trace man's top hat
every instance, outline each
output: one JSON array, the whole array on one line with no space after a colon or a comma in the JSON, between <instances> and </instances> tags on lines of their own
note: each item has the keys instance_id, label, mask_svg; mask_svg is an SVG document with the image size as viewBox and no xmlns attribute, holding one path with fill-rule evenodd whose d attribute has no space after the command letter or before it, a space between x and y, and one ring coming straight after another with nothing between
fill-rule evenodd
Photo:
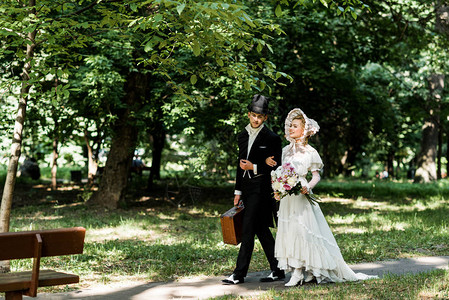
<instances>
[{"instance_id":1,"label":"man's top hat","mask_svg":"<svg viewBox=\"0 0 449 300\"><path fill-rule=\"evenodd\" d=\"M248 106L248 110L259 114L268 114L268 106L269 98L262 95L256 94L253 98L251 103Z\"/></svg>"}]
</instances>

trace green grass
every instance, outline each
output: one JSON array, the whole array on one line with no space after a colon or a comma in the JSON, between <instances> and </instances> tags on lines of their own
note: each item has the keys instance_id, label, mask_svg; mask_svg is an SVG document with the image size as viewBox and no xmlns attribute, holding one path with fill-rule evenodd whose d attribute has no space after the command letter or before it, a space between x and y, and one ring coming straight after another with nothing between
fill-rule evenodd
<instances>
[{"instance_id":1,"label":"green grass","mask_svg":"<svg viewBox=\"0 0 449 300\"><path fill-rule=\"evenodd\" d=\"M353 198L363 197L368 198L379 198L387 201L392 200L396 202L401 201L406 201L418 198L423 200L432 197L449 198L449 180L447 179L436 182L424 184L405 182L397 182L386 180L376 180L362 181L358 180L352 181L343 180L324 180L317 185L315 192L321 194L326 194L330 196Z\"/></svg>"},{"instance_id":2,"label":"green grass","mask_svg":"<svg viewBox=\"0 0 449 300\"><path fill-rule=\"evenodd\" d=\"M53 268L72 269L84 278L98 283L103 280L99 274L109 274L118 280L123 276L130 276L140 280L171 280L180 277L221 274L231 269L234 263L236 248L222 244L219 216L222 210L229 208L230 204L205 204L196 208L175 208L166 203L158 204L163 206L155 208L147 207L113 211L95 210L81 203L60 204L53 196L50 201L39 205L18 207L14 209L11 221L11 231L78 226L87 228L87 235L84 254L72 257L46 258L42 264ZM13 261L12 266L17 270L30 268L31 261Z\"/></svg>"},{"instance_id":3,"label":"green grass","mask_svg":"<svg viewBox=\"0 0 449 300\"><path fill-rule=\"evenodd\" d=\"M86 227L87 233L84 254L68 257L47 258L43 260L42 267L54 268L79 274L82 282L69 288L87 287L98 284L117 284L129 281L135 282L164 281L195 276L224 276L233 271L239 247L223 244L219 216L232 205L232 185L203 188L202 201L194 206L177 208L162 199L163 187L151 195L135 193L126 209L112 210L95 209L85 206L84 202L71 191L44 192L35 188L28 189L22 188L23 198L27 195L33 200L27 205L25 200L13 208L11 220L11 231L79 226ZM317 190L323 201L320 205L341 249L346 262L350 264L368 261L435 255L449 255L448 211L448 199L441 189L447 187L447 182L427 185L415 185L407 183L375 182L374 195L372 182L339 182L322 180ZM343 295L350 293L360 296L353 299L383 299L382 292L389 293L391 300L401 293L414 297L423 291L434 295L447 294L448 274L443 272L406 280L402 277L377 280L361 283L348 283L318 286L305 290L272 291L266 295L266 299L314 299L309 297L332 299L347 299ZM267 270L268 266L261 246L257 241L249 272ZM25 270L31 267L30 260L12 261L13 270ZM396 288L394 282L401 283Z\"/></svg>"}]
</instances>

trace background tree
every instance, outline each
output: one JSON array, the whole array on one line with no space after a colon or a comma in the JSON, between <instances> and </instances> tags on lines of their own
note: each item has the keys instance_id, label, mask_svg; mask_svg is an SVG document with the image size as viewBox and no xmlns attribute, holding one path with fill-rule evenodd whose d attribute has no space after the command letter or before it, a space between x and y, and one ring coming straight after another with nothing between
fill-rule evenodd
<instances>
[{"instance_id":1,"label":"background tree","mask_svg":"<svg viewBox=\"0 0 449 300\"><path fill-rule=\"evenodd\" d=\"M118 107L122 106L121 100L124 95L125 74L131 67L130 43L126 40L121 39L118 32L109 31L102 34L97 34L96 39L89 48L81 49L82 59L76 66L68 80L71 82L71 101L69 105L76 112L77 118L82 128L80 134L87 150L88 170L87 169L89 185L92 185L98 168L100 151L107 149L109 145L107 142L112 135L111 125L113 124L117 117L113 112Z\"/></svg>"},{"instance_id":2,"label":"background tree","mask_svg":"<svg viewBox=\"0 0 449 300\"><path fill-rule=\"evenodd\" d=\"M426 106L428 115L423 126L421 148L417 158L418 166L415 179L416 182L422 181L427 182L434 180L441 176L441 170L437 173L436 159L437 155L437 149L441 149L441 136L440 132L442 131L440 115L441 107L441 103L443 100L443 95L445 79L445 75L447 67L440 65L432 59L435 54L429 53L431 59L430 64L431 68L428 78L429 94ZM447 48L447 40L449 29L449 22L447 17L449 10L448 6L443 4L440 0L434 3L435 20L434 31L440 36L431 43L435 51L444 53L443 47ZM439 59L444 58L437 54L436 55Z\"/></svg>"},{"instance_id":3,"label":"background tree","mask_svg":"<svg viewBox=\"0 0 449 300\"><path fill-rule=\"evenodd\" d=\"M257 38L256 33L266 35L264 31L272 32L277 27L258 19L251 19L242 5L222 3L199 3L191 1L186 4L173 2L164 2L157 6L131 7L128 19L135 20L128 26L137 33L126 31L122 33L133 38L134 53L133 57L139 74L130 73L127 80L128 89L124 97L127 107L117 121L118 126L114 136L98 192L90 199L90 203L110 207L116 207L120 200L123 200L127 179L127 172L137 141L137 135L129 135L139 130L137 123L139 112L143 110L146 92L140 89L137 95L135 81L138 76L139 85L148 86L147 74L165 76L168 84L172 86L178 96L169 98L176 100L176 109L188 109L196 98L186 95L184 87L173 79L182 76L194 84L200 79L217 76L218 72L225 72L243 83L244 87L249 90L252 84L263 87L267 84L256 75L264 66L249 64L241 58L232 56L234 48L252 52L254 45L264 45L263 39ZM185 50L197 57L203 55L202 68L196 68L197 74L184 63ZM146 66L137 68L137 63L143 60ZM273 72L269 68L268 75ZM124 146L124 140L129 142ZM112 185L111 182L120 183Z\"/></svg>"},{"instance_id":4,"label":"background tree","mask_svg":"<svg viewBox=\"0 0 449 300\"><path fill-rule=\"evenodd\" d=\"M7 36L7 42L11 42L11 47L6 50L8 55L15 45L21 50L26 49L25 54L18 52L23 65L21 76L21 84L18 109L14 130L7 175L3 192L0 213L0 232L7 232L9 229L9 219L16 176L21 149L23 127L25 119L28 96L30 89L32 63L35 52L36 44L36 38L37 32L34 17L36 15L35 0L30 0L29 5L26 10L16 9L17 6L8 7L12 12L10 16L25 20L23 26L16 27L17 22L15 23L10 19L1 18L1 22L6 28L2 30ZM7 3L2 2L0 9L3 13L7 8ZM9 36L16 34L19 38L17 42Z\"/></svg>"}]
</instances>

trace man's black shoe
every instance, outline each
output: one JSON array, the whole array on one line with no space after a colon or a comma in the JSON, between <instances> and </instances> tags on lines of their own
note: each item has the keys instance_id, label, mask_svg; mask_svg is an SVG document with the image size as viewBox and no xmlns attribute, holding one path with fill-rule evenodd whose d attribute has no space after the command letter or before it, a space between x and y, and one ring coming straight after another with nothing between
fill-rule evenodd
<instances>
[{"instance_id":1,"label":"man's black shoe","mask_svg":"<svg viewBox=\"0 0 449 300\"><path fill-rule=\"evenodd\" d=\"M241 278L238 277L234 274L231 275L231 276L226 279L222 280L223 283L229 285L233 284L237 284L244 283L244 279L243 277Z\"/></svg>"},{"instance_id":2,"label":"man's black shoe","mask_svg":"<svg viewBox=\"0 0 449 300\"><path fill-rule=\"evenodd\" d=\"M280 271L271 272L269 276L260 279L260 282L273 282L279 280L283 280L285 278L285 274L284 271L280 270Z\"/></svg>"}]
</instances>

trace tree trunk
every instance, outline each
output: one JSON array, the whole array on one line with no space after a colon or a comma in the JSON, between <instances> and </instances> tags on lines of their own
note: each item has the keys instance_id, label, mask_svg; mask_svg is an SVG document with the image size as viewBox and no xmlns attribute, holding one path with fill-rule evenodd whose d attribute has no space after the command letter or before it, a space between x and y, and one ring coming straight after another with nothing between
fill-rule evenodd
<instances>
[{"instance_id":1,"label":"tree trunk","mask_svg":"<svg viewBox=\"0 0 449 300\"><path fill-rule=\"evenodd\" d=\"M26 59L22 71L21 78L22 82L17 113L11 147L10 157L8 165L7 174L3 191L0 212L0 232L8 232L10 225L10 217L18 164L21 153L22 137L24 123L25 121L28 96L30 88L29 81L30 79L31 63L34 56L36 31L33 31L27 34L27 38L29 42L26 49ZM9 261L0 261L0 272L5 272L10 270ZM35 0L30 0L29 5L30 9L29 13L35 15L36 13L35 4Z\"/></svg>"},{"instance_id":2,"label":"tree trunk","mask_svg":"<svg viewBox=\"0 0 449 300\"><path fill-rule=\"evenodd\" d=\"M98 167L98 160L93 158L93 148L90 144L89 134L86 128L84 131L84 138L86 145L87 149L88 161L88 185L91 186L95 183L94 182L95 177Z\"/></svg>"},{"instance_id":3,"label":"tree trunk","mask_svg":"<svg viewBox=\"0 0 449 300\"><path fill-rule=\"evenodd\" d=\"M346 174L345 169L347 159L348 151L345 151L344 155L341 158L340 156L337 172L339 174Z\"/></svg>"},{"instance_id":4,"label":"tree trunk","mask_svg":"<svg viewBox=\"0 0 449 300\"><path fill-rule=\"evenodd\" d=\"M446 1L439 0L435 2L435 6L436 20L435 25L436 31L443 35L447 38L449 37L449 7ZM438 162L437 179L441 179L441 172L442 142L443 144L442 135L442 128L439 128L438 143ZM447 164L446 173L449 173L449 160ZM449 153L449 148L446 152ZM449 147L449 142L448 145Z\"/></svg>"},{"instance_id":5,"label":"tree trunk","mask_svg":"<svg viewBox=\"0 0 449 300\"><path fill-rule=\"evenodd\" d=\"M154 117L154 124L151 135L153 140L152 159L152 163L147 185L147 190L151 190L153 187L154 179L160 179L160 174L162 154L163 149L165 144L166 132L164 127L162 106L164 98L168 97L168 95L158 99L155 104L157 106L157 110Z\"/></svg>"},{"instance_id":6,"label":"tree trunk","mask_svg":"<svg viewBox=\"0 0 449 300\"><path fill-rule=\"evenodd\" d=\"M429 79L430 92L429 109L428 115L422 128L421 150L418 155L415 182L429 182L437 179L436 164L435 160L438 141L439 122L438 107L441 96L441 92L444 87L444 75L440 74L433 74Z\"/></svg>"},{"instance_id":7,"label":"tree trunk","mask_svg":"<svg viewBox=\"0 0 449 300\"><path fill-rule=\"evenodd\" d=\"M446 176L448 176L449 174L449 131L446 131L447 146L446 151L446 162L447 160L446 169Z\"/></svg>"},{"instance_id":8,"label":"tree trunk","mask_svg":"<svg viewBox=\"0 0 449 300\"><path fill-rule=\"evenodd\" d=\"M53 140L53 157L51 171L51 189L53 190L57 190L57 177L58 159L59 155L58 148L59 141L58 140L57 134L55 134L55 136Z\"/></svg>"},{"instance_id":9,"label":"tree trunk","mask_svg":"<svg viewBox=\"0 0 449 300\"><path fill-rule=\"evenodd\" d=\"M353 172L355 164L357 151L353 148L355 147L349 147L345 154L341 159L342 174L345 176L353 176Z\"/></svg>"},{"instance_id":10,"label":"tree trunk","mask_svg":"<svg viewBox=\"0 0 449 300\"><path fill-rule=\"evenodd\" d=\"M395 152L392 150L390 150L387 157L387 169L388 175L390 179L394 179L395 178L394 167L394 160Z\"/></svg>"},{"instance_id":11,"label":"tree trunk","mask_svg":"<svg viewBox=\"0 0 449 300\"><path fill-rule=\"evenodd\" d=\"M326 167L324 169L323 167L322 176L324 178L330 177L330 176L332 173L332 169L333 169L330 163L331 159L330 158L331 156L329 152L329 147L328 143L323 143L323 157L322 155L323 162Z\"/></svg>"},{"instance_id":12,"label":"tree trunk","mask_svg":"<svg viewBox=\"0 0 449 300\"><path fill-rule=\"evenodd\" d=\"M108 157L101 179L98 191L95 193L89 201L92 204L112 209L117 208L120 201L124 200L127 183L128 174L132 159L137 139L136 128L129 124L124 124L116 133L115 137L113 138L110 151Z\"/></svg>"},{"instance_id":13,"label":"tree trunk","mask_svg":"<svg viewBox=\"0 0 449 300\"><path fill-rule=\"evenodd\" d=\"M444 35L449 36L449 6L441 2L445 2L447 1L442 1L440 0L435 2L435 9L436 17L435 28L437 32Z\"/></svg>"},{"instance_id":14,"label":"tree trunk","mask_svg":"<svg viewBox=\"0 0 449 300\"><path fill-rule=\"evenodd\" d=\"M442 171L442 161L441 163L442 155L442 142L443 144L442 137L443 139L442 135L443 133L442 128L439 128L438 133L438 139L437 158L437 179L441 179Z\"/></svg>"},{"instance_id":15,"label":"tree trunk","mask_svg":"<svg viewBox=\"0 0 449 300\"><path fill-rule=\"evenodd\" d=\"M415 168L416 162L415 164L416 158L415 156L414 158L410 160L408 167L407 176L408 179L414 180L416 172L416 166Z\"/></svg>"},{"instance_id":16,"label":"tree trunk","mask_svg":"<svg viewBox=\"0 0 449 300\"><path fill-rule=\"evenodd\" d=\"M92 197L88 202L94 205L98 205L105 208L116 209L120 202L124 200L128 175L137 141L138 133L138 129L136 121L133 117L133 112L138 110L142 103L145 95L146 83L146 75L141 73L133 72L128 77L125 89L126 93L125 98L126 108L122 110L118 113L118 120L114 127L114 136L112 140L110 151L100 183L98 191L92 195Z\"/></svg>"},{"instance_id":17,"label":"tree trunk","mask_svg":"<svg viewBox=\"0 0 449 300\"><path fill-rule=\"evenodd\" d=\"M166 135L164 128L161 126L158 131L156 131L153 135L153 143L152 158L152 162L148 183L147 190L151 190L153 186L154 179L160 179L161 161L162 157L162 153L165 142L165 133Z\"/></svg>"},{"instance_id":18,"label":"tree trunk","mask_svg":"<svg viewBox=\"0 0 449 300\"><path fill-rule=\"evenodd\" d=\"M421 148L420 152L418 156L417 168L415 176L415 182L429 182L437 179L435 160L436 154L436 148L438 136L437 130L437 124L430 117L425 123L423 127L422 134Z\"/></svg>"}]
</instances>

